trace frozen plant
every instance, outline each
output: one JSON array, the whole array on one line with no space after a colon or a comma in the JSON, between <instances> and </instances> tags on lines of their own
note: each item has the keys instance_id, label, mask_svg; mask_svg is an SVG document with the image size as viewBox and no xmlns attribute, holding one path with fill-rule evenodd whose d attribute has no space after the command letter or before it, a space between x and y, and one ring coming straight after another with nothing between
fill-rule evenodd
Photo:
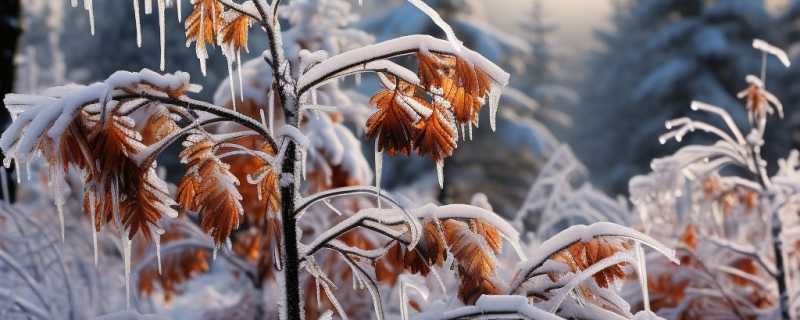
<instances>
[{"instance_id":1,"label":"frozen plant","mask_svg":"<svg viewBox=\"0 0 800 320\"><path fill-rule=\"evenodd\" d=\"M678 247L682 263L679 267L655 264L651 269L653 305L660 315L675 319L692 318L787 319L798 316L798 310L798 227L798 152L793 151L777 164L777 171L770 176L767 163L761 156L767 142L763 137L770 116L782 117L784 110L779 100L767 90L766 68L769 57L775 57L786 67L790 64L785 52L757 38L751 45L762 53L762 68L760 74L746 76L748 87L738 94L747 113L747 127L741 128L724 109L698 101L692 102L691 109L717 116L720 126L686 117L666 121L668 131L659 138L661 143L674 138L677 142L693 131L702 131L715 139L711 145L691 145L683 147L673 155L652 161L653 173L630 180L631 196L647 233Z\"/></svg>"},{"instance_id":2,"label":"frozen plant","mask_svg":"<svg viewBox=\"0 0 800 320\"><path fill-rule=\"evenodd\" d=\"M403 204L380 187L382 155L423 155L432 159L442 185L444 160L455 152L459 135L478 125L478 113L487 103L493 130L501 89L508 83L508 74L486 58L464 46L447 23L421 0L409 0L445 32L446 40L424 35L411 35L369 45L367 36L336 24L352 20L347 2L332 0L319 2L294 1L284 6L277 1L192 0L190 14L185 20L187 42L193 44L203 70L211 47L219 45L228 62L230 76L217 105L188 97L200 90L183 71L164 75L147 69L137 72L117 71L100 83L49 88L38 95L9 94L4 100L15 121L0 137L0 147L17 166L19 178L37 155L47 161L49 181L62 227L68 202L66 177L70 171L79 172L82 181L81 204L90 221L95 255L99 239L110 233L117 236L122 257L127 309L133 309L132 282L145 293L154 291L157 284L168 295L184 280L209 269L208 260L221 255L228 267L251 285L225 315L264 318L278 316L285 319L365 317L351 303L370 298L366 310L381 320L390 301L386 287L400 289L400 317L408 318L414 306L405 294L426 289L408 280L403 273L415 273L435 282L445 270L456 282L459 303L442 306L438 302L456 300L443 294L430 305L415 304L426 317L463 317L480 312L531 317L558 313L570 318L633 318L628 306L612 288L630 265L646 283L642 244L672 258L672 251L644 234L610 223L571 227L526 252L520 247L516 229L493 212L485 199L472 205ZM369 100L376 109L362 122L344 103L346 91L335 88L341 78L364 73L376 74L383 88ZM174 192L157 170L159 155L178 142L184 147L179 156L187 170ZM360 142L348 130L342 117L364 129L365 136L376 139L374 186L367 186L373 177L360 150ZM241 63L252 25L263 31L269 46L258 62ZM513 279L503 279L498 258L505 240L524 261ZM158 13L163 55L165 0L144 0L144 14ZM391 60L412 55L417 70L409 69ZM108 318L132 318L140 316L134 310L113 314ZM251 82L269 83L264 92L254 92ZM84 7L94 20L92 0L84 0ZM133 2L138 31L140 12L138 0ZM277 302L278 310L269 310L268 298ZM286 20L293 26L283 32L281 22ZM252 72L260 64L263 73ZM174 2L180 14L181 1ZM518 297L490 297L486 294Z\"/></svg>"}]
</instances>

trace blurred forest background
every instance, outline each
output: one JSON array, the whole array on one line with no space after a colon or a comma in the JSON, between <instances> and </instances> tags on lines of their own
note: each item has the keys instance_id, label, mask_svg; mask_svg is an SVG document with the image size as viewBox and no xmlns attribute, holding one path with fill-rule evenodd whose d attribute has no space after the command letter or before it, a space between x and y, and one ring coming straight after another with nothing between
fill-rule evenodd
<instances>
[{"instance_id":1,"label":"blurred forest background","mask_svg":"<svg viewBox=\"0 0 800 320\"><path fill-rule=\"evenodd\" d=\"M644 0L640 1L610 0L585 1L577 0L428 0L468 45L505 67L512 74L511 89L504 93L497 135L489 135L488 124L475 131L474 142L465 144L445 166L448 183L438 197L441 202L466 202L474 192L485 192L500 213L508 215L519 206L542 165L562 142L570 145L588 169L587 179L608 194L626 194L629 177L647 172L650 160L675 152L676 144L660 145L657 138L664 130L664 121L688 114L690 99L701 100L727 108L737 121L745 122L746 112L737 104L735 94L744 84L744 75L758 72L762 57L750 47L753 39L758 37L787 50L795 61L800 53L800 0ZM75 82L84 83L101 80L116 70L159 69L157 15L143 16L143 44L137 48L135 24L127 1L96 1L96 33L91 37L88 13L81 8L72 8L69 1L25 0L19 9L19 19L14 19L14 1L5 1L3 28L22 30L15 53L9 53L11 33L4 32L4 56L13 55L17 73L13 85L16 92L34 92L53 85ZM442 36L429 19L402 0L363 0L363 6L352 0L353 24L378 40L419 32ZM774 64L768 73L771 90L785 103L787 116L769 129L767 159L770 163L800 143L800 66L783 69ZM225 58L210 59L207 77L202 76L192 49L185 46L182 23L167 18L167 72L179 70L191 72L193 81L204 86L201 98L211 98L227 74ZM391 188L406 185L433 171L424 159L387 159L384 182ZM266 45L262 39L253 38L246 60L257 57ZM377 83L358 88L371 93ZM180 175L180 167L166 173L172 177Z\"/></svg>"}]
</instances>

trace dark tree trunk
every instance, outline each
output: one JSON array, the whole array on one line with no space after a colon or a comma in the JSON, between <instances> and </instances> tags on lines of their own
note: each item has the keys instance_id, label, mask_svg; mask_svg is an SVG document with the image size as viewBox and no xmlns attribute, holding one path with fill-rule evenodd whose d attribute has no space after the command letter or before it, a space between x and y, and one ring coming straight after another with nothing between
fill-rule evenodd
<instances>
[{"instance_id":1,"label":"dark tree trunk","mask_svg":"<svg viewBox=\"0 0 800 320\"><path fill-rule=\"evenodd\" d=\"M8 93L12 92L15 76L15 66L14 61L18 39L22 31L21 25L20 4L20 0L0 0L0 97L4 97ZM4 131L10 122L10 116L3 102L0 101L1 108L0 113L0 126ZM10 175L6 175L6 179L5 183L8 183L10 197L9 201L13 201L14 197L13 179L10 179ZM5 158L0 150L0 159ZM3 193L0 193L1 198Z\"/></svg>"}]
</instances>

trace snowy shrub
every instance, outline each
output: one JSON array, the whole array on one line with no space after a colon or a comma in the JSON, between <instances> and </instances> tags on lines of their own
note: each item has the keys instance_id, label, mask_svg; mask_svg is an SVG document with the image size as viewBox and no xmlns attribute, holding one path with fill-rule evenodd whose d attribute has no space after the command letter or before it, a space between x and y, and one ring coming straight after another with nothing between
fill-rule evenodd
<instances>
[{"instance_id":1,"label":"snowy shrub","mask_svg":"<svg viewBox=\"0 0 800 320\"><path fill-rule=\"evenodd\" d=\"M185 72L162 74L144 68L140 72L117 71L100 83L49 88L38 95L8 94L4 100L15 121L0 138L7 165L14 161L23 169L39 155L48 165L48 184L55 199L63 240L71 205L78 203L89 220L96 265L98 241L107 236L117 239L122 256L127 309L135 308L132 285L143 295L161 292L166 301L181 296L185 282L206 272L228 272L245 285L237 302L203 315L209 318L322 318L411 317L412 309L419 318L501 317L606 319L651 318L649 308L635 315L619 294L619 281L635 270L642 284L644 301L648 301L643 244L674 261L674 252L643 233L607 222L569 227L540 243L523 246L513 225L494 213L485 196L476 196L472 204L435 205L397 199L381 188L382 155L417 155L431 158L442 186L444 162L478 123L480 110L488 103L489 125L493 130L500 93L510 76L491 61L464 46L447 23L434 10L419 0L408 0L445 32L446 40L416 34L371 44L371 36L345 26L356 19L346 1L273 1L193 0L185 25L187 44L194 46L203 71L212 46L219 46L227 61L230 76L217 92L214 104L188 97L200 90ZM184 147L178 156L187 169L176 187L169 185L158 171L159 155L178 142ZM383 87L367 101L337 84L344 77L374 73ZM253 25L269 40L269 47L259 59L241 63ZM144 0L144 14L158 14L161 45L161 70L165 69L164 31L166 0ZM61 316L49 310L47 301L35 306L22 299L16 304L36 317ZM358 133L375 140L374 174L362 152ZM76 173L82 183L80 197L70 198L68 177ZM106 319L146 318L134 310L101 316ZM409 55L416 64L416 71L394 61ZM133 1L135 22L140 33L140 1ZM92 0L82 2L94 24ZM35 296L39 286L22 274ZM283 32L281 22L289 22L292 27ZM224 264L212 266L219 254Z\"/></svg>"},{"instance_id":2,"label":"snowy shrub","mask_svg":"<svg viewBox=\"0 0 800 320\"><path fill-rule=\"evenodd\" d=\"M762 52L762 69L759 76L749 75L745 78L749 86L738 94L747 113L747 126L742 127L722 108L696 101L691 104L691 109L718 117L720 126L686 117L666 121L668 132L659 137L662 143L674 138L677 142L693 131L702 131L717 140L711 145L686 145L672 155L652 162L653 172L645 176L637 176L630 181L631 197L646 233L677 247L681 265L656 263L650 265L650 289L653 309L666 318L787 319L797 317L798 259L797 175L798 151L793 151L777 164L777 171L770 176L767 163L762 157L762 151L769 142L763 138L769 117L783 118L783 105L766 88L767 58L776 56L784 66L789 66L788 58L782 51L761 40L754 40L753 47ZM652 255L648 261L662 260Z\"/></svg>"}]
</instances>

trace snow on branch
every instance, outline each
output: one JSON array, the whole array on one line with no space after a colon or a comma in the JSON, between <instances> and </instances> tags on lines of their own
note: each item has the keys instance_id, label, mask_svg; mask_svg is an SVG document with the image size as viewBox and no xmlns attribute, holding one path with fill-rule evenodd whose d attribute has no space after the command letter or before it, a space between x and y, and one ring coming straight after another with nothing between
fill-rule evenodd
<instances>
[{"instance_id":1,"label":"snow on branch","mask_svg":"<svg viewBox=\"0 0 800 320\"><path fill-rule=\"evenodd\" d=\"M422 51L427 51L458 56L477 66L489 75L493 81L502 86L507 85L510 75L501 68L478 53L464 47L460 52L456 52L448 41L443 40L427 35L411 35L393 39L352 50L336 55L312 67L299 78L297 86L300 94L322 82L326 81L343 71L370 62L409 54Z\"/></svg>"},{"instance_id":2,"label":"snow on branch","mask_svg":"<svg viewBox=\"0 0 800 320\"><path fill-rule=\"evenodd\" d=\"M437 310L423 313L414 318L420 320L472 319L474 318L481 319L513 319L518 318L542 320L563 320L564 318L558 316L538 308L528 303L528 299L524 296L512 295L483 295L476 301L475 305L444 311Z\"/></svg>"},{"instance_id":3,"label":"snow on branch","mask_svg":"<svg viewBox=\"0 0 800 320\"><path fill-rule=\"evenodd\" d=\"M679 263L676 257L674 250L667 247L649 236L630 228L607 222L598 222L591 225L577 225L564 230L552 237L542 243L533 254L528 256L528 261L523 262L518 273L514 278L510 287L512 292L518 291L522 284L529 280L544 263L552 256L556 253L573 244L579 242L587 242L597 237L618 237L625 238L640 242L654 249L675 263Z\"/></svg>"},{"instance_id":4,"label":"snow on branch","mask_svg":"<svg viewBox=\"0 0 800 320\"><path fill-rule=\"evenodd\" d=\"M779 59L784 66L789 67L791 63L786 52L781 49L770 44L763 40L759 39L754 39L752 44L753 48L760 50L764 52L772 55Z\"/></svg>"}]
</instances>

